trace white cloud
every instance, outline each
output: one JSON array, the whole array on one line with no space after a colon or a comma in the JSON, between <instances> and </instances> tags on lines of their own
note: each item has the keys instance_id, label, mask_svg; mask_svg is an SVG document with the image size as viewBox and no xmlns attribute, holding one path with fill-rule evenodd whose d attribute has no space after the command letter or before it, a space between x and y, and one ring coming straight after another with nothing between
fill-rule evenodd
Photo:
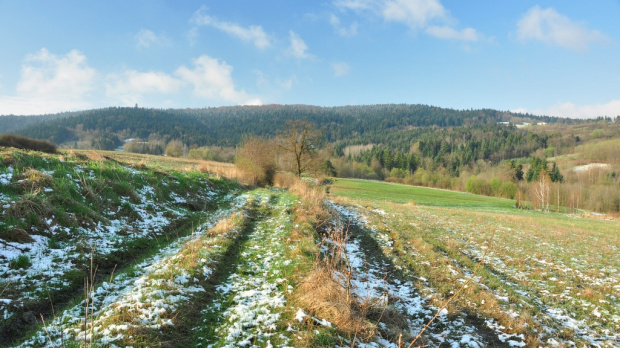
<instances>
[{"instance_id":1,"label":"white cloud","mask_svg":"<svg viewBox=\"0 0 620 348\"><path fill-rule=\"evenodd\" d=\"M573 22L567 17L558 13L552 8L543 9L536 5L527 12L517 23L517 37L523 42L534 40L558 46L577 51L585 51L590 43L603 43L608 41L607 37L602 34L598 31L589 29L582 23Z\"/></svg>"},{"instance_id":2,"label":"white cloud","mask_svg":"<svg viewBox=\"0 0 620 348\"><path fill-rule=\"evenodd\" d=\"M128 105L142 101L142 97L147 94L169 94L178 93L183 84L183 82L163 72L138 72L134 70L126 70L122 75L112 74L107 76L106 91L107 95L119 100L124 104Z\"/></svg>"},{"instance_id":3,"label":"white cloud","mask_svg":"<svg viewBox=\"0 0 620 348\"><path fill-rule=\"evenodd\" d=\"M168 44L169 40L165 35L157 35L152 31L145 29L141 29L134 37L136 41L136 47L141 48L148 48L152 45L164 45Z\"/></svg>"},{"instance_id":4,"label":"white cloud","mask_svg":"<svg viewBox=\"0 0 620 348\"><path fill-rule=\"evenodd\" d=\"M260 99L248 95L245 91L236 89L232 76L233 67L224 62L206 55L203 55L193 61L194 68L192 69L182 66L176 70L175 74L183 81L192 86L193 92L196 96L213 100L226 102L256 105L261 103Z\"/></svg>"},{"instance_id":5,"label":"white cloud","mask_svg":"<svg viewBox=\"0 0 620 348\"><path fill-rule=\"evenodd\" d=\"M446 10L439 0L335 0L334 5L343 10L351 10L357 12L368 12L383 19L388 22L394 22L406 25L413 31L423 30L428 34L437 38L472 42L480 40L481 36L474 28L467 28L460 30L454 28L455 20L451 18L448 10Z\"/></svg>"},{"instance_id":6,"label":"white cloud","mask_svg":"<svg viewBox=\"0 0 620 348\"><path fill-rule=\"evenodd\" d=\"M206 9L203 7L195 13L191 21L194 25L210 26L220 30L228 34L236 37L246 42L252 42L257 47L263 49L271 45L271 39L265 32L262 27L253 25L246 28L234 23L221 21L214 17L203 13Z\"/></svg>"},{"instance_id":7,"label":"white cloud","mask_svg":"<svg viewBox=\"0 0 620 348\"><path fill-rule=\"evenodd\" d=\"M313 55L308 53L308 47L298 34L292 31L289 31L290 39L290 47L288 53L294 57L299 58L313 58Z\"/></svg>"},{"instance_id":8,"label":"white cloud","mask_svg":"<svg viewBox=\"0 0 620 348\"><path fill-rule=\"evenodd\" d=\"M333 14L331 14L330 19L330 23L333 27L334 29L340 36L347 37L355 36L357 34L357 30L358 26L357 22L354 22L347 27L340 24L340 19L336 16Z\"/></svg>"},{"instance_id":9,"label":"white cloud","mask_svg":"<svg viewBox=\"0 0 620 348\"><path fill-rule=\"evenodd\" d=\"M384 18L389 21L401 22L408 25L410 28L415 29L426 27L429 21L436 19L442 19L446 18L446 9L436 0L393 0L391 1L386 1L383 7L382 12Z\"/></svg>"},{"instance_id":10,"label":"white cloud","mask_svg":"<svg viewBox=\"0 0 620 348\"><path fill-rule=\"evenodd\" d=\"M22 66L21 76L16 88L16 96L0 96L0 114L18 114L22 115L47 113L81 109L85 108L92 104L87 101L90 92L94 89L97 77L96 70L88 66L84 55L77 50L73 50L63 56L56 56L44 48L37 53L27 55Z\"/></svg>"},{"instance_id":11,"label":"white cloud","mask_svg":"<svg viewBox=\"0 0 620 348\"><path fill-rule=\"evenodd\" d=\"M513 110L516 112L529 113L537 115L544 115L575 118L595 118L601 116L608 116L614 118L620 115L620 100L610 100L612 101L602 104L579 105L569 102L562 102L545 109L532 109L520 108Z\"/></svg>"},{"instance_id":12,"label":"white cloud","mask_svg":"<svg viewBox=\"0 0 620 348\"><path fill-rule=\"evenodd\" d=\"M350 66L347 63L343 62L334 62L336 63L332 63L332 68L336 77L339 77L344 76L348 74L350 70Z\"/></svg>"},{"instance_id":13,"label":"white cloud","mask_svg":"<svg viewBox=\"0 0 620 348\"><path fill-rule=\"evenodd\" d=\"M368 10L373 11L377 11L380 6L381 1L377 0L335 0L334 3L335 6L340 8L352 10L357 11L364 11Z\"/></svg>"},{"instance_id":14,"label":"white cloud","mask_svg":"<svg viewBox=\"0 0 620 348\"><path fill-rule=\"evenodd\" d=\"M474 42L479 40L479 36L475 29L471 28L466 28L460 31L450 27L444 26L441 27L437 26L431 26L426 28L426 32L430 35L442 39L446 39L462 41L467 41Z\"/></svg>"},{"instance_id":15,"label":"white cloud","mask_svg":"<svg viewBox=\"0 0 620 348\"><path fill-rule=\"evenodd\" d=\"M64 56L60 57L50 53L47 49L43 48L38 53L29 55L25 58L25 63L22 67L21 79L18 83L17 88L18 93L22 95L47 97L74 98L80 98L92 90L96 73L95 69L89 67L86 63L86 58L82 53L77 50L72 50Z\"/></svg>"}]
</instances>

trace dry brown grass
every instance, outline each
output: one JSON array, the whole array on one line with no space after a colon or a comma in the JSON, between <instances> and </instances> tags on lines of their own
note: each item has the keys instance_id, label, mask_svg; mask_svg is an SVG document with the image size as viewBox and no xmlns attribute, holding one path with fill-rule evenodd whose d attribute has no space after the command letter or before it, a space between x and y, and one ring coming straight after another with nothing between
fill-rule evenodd
<instances>
[{"instance_id":1,"label":"dry brown grass","mask_svg":"<svg viewBox=\"0 0 620 348\"><path fill-rule=\"evenodd\" d=\"M249 183L251 180L241 171L233 164L229 163L216 162L212 161L201 161L196 168L200 172L213 174L220 177L230 180L238 180L244 183Z\"/></svg>"},{"instance_id":2,"label":"dry brown grass","mask_svg":"<svg viewBox=\"0 0 620 348\"><path fill-rule=\"evenodd\" d=\"M26 231L20 228L13 228L8 230L0 232L0 238L7 242L26 243L31 243L35 241Z\"/></svg>"},{"instance_id":3,"label":"dry brown grass","mask_svg":"<svg viewBox=\"0 0 620 348\"><path fill-rule=\"evenodd\" d=\"M39 151L49 153L56 153L57 149L56 145L47 140L43 140L35 139L13 134L2 134L0 137L0 146L12 147L21 149L25 149Z\"/></svg>"},{"instance_id":4,"label":"dry brown grass","mask_svg":"<svg viewBox=\"0 0 620 348\"><path fill-rule=\"evenodd\" d=\"M40 171L31 168L24 171L21 175L21 179L19 184L24 191L37 191L42 189L51 185L52 181L51 176Z\"/></svg>"},{"instance_id":5,"label":"dry brown grass","mask_svg":"<svg viewBox=\"0 0 620 348\"><path fill-rule=\"evenodd\" d=\"M214 236L223 235L229 232L231 228L235 226L234 222L237 218L238 213L233 213L229 218L218 221L216 225L210 229L207 233L208 236Z\"/></svg>"},{"instance_id":6,"label":"dry brown grass","mask_svg":"<svg viewBox=\"0 0 620 348\"><path fill-rule=\"evenodd\" d=\"M18 219L26 218L28 215L33 214L40 219L46 218L51 216L53 210L51 204L45 199L37 196L39 192L34 192L24 194L21 199L10 206L7 211L7 215L17 220Z\"/></svg>"},{"instance_id":7,"label":"dry brown grass","mask_svg":"<svg viewBox=\"0 0 620 348\"><path fill-rule=\"evenodd\" d=\"M332 276L332 271L317 265L303 281L298 288L296 301L304 308L310 311L311 315L326 319L332 323L340 330L344 333L350 335L356 335L368 338L374 335L375 327L364 319L355 308L356 306L352 297L347 292Z\"/></svg>"},{"instance_id":8,"label":"dry brown grass","mask_svg":"<svg viewBox=\"0 0 620 348\"><path fill-rule=\"evenodd\" d=\"M87 157L91 160L96 161L105 161L106 159L102 154L95 150L93 150L85 153Z\"/></svg>"}]
</instances>

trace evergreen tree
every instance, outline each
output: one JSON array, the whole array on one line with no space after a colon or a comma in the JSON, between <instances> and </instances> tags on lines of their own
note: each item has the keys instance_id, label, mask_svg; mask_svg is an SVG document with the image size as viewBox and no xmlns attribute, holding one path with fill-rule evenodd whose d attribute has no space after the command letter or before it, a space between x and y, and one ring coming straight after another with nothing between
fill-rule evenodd
<instances>
[{"instance_id":1,"label":"evergreen tree","mask_svg":"<svg viewBox=\"0 0 620 348\"><path fill-rule=\"evenodd\" d=\"M550 178L552 182L557 182L562 183L564 178L555 162L553 162L553 166L552 169L549 174Z\"/></svg>"}]
</instances>

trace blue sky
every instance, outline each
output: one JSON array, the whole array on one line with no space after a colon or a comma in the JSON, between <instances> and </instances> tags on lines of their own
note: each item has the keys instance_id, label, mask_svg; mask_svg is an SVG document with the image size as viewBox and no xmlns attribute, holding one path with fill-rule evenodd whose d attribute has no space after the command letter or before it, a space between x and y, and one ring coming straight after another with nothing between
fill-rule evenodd
<instances>
[{"instance_id":1,"label":"blue sky","mask_svg":"<svg viewBox=\"0 0 620 348\"><path fill-rule=\"evenodd\" d=\"M63 1L0 0L0 114L38 114L113 106L139 106L163 108L205 107L244 104L308 104L324 106L361 104L418 103L458 109L489 108L571 117L620 116L620 2L616 0L571 1L399 0L265 1Z\"/></svg>"}]
</instances>

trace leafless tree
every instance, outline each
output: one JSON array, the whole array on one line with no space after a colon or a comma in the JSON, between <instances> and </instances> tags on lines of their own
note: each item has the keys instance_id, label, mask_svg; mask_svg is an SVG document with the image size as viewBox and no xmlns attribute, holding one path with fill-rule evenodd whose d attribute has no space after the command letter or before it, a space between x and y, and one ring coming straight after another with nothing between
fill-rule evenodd
<instances>
[{"instance_id":1,"label":"leafless tree","mask_svg":"<svg viewBox=\"0 0 620 348\"><path fill-rule=\"evenodd\" d=\"M312 124L306 121L300 120L293 120L287 122L284 128L280 133L280 148L292 157L293 165L293 170L299 178L303 172L314 166L317 152L317 148L324 136L323 131L318 129Z\"/></svg>"},{"instance_id":2,"label":"leafless tree","mask_svg":"<svg viewBox=\"0 0 620 348\"><path fill-rule=\"evenodd\" d=\"M540 208L544 211L549 211L550 191L551 181L548 174L542 170L534 186L534 194L536 198Z\"/></svg>"}]
</instances>

